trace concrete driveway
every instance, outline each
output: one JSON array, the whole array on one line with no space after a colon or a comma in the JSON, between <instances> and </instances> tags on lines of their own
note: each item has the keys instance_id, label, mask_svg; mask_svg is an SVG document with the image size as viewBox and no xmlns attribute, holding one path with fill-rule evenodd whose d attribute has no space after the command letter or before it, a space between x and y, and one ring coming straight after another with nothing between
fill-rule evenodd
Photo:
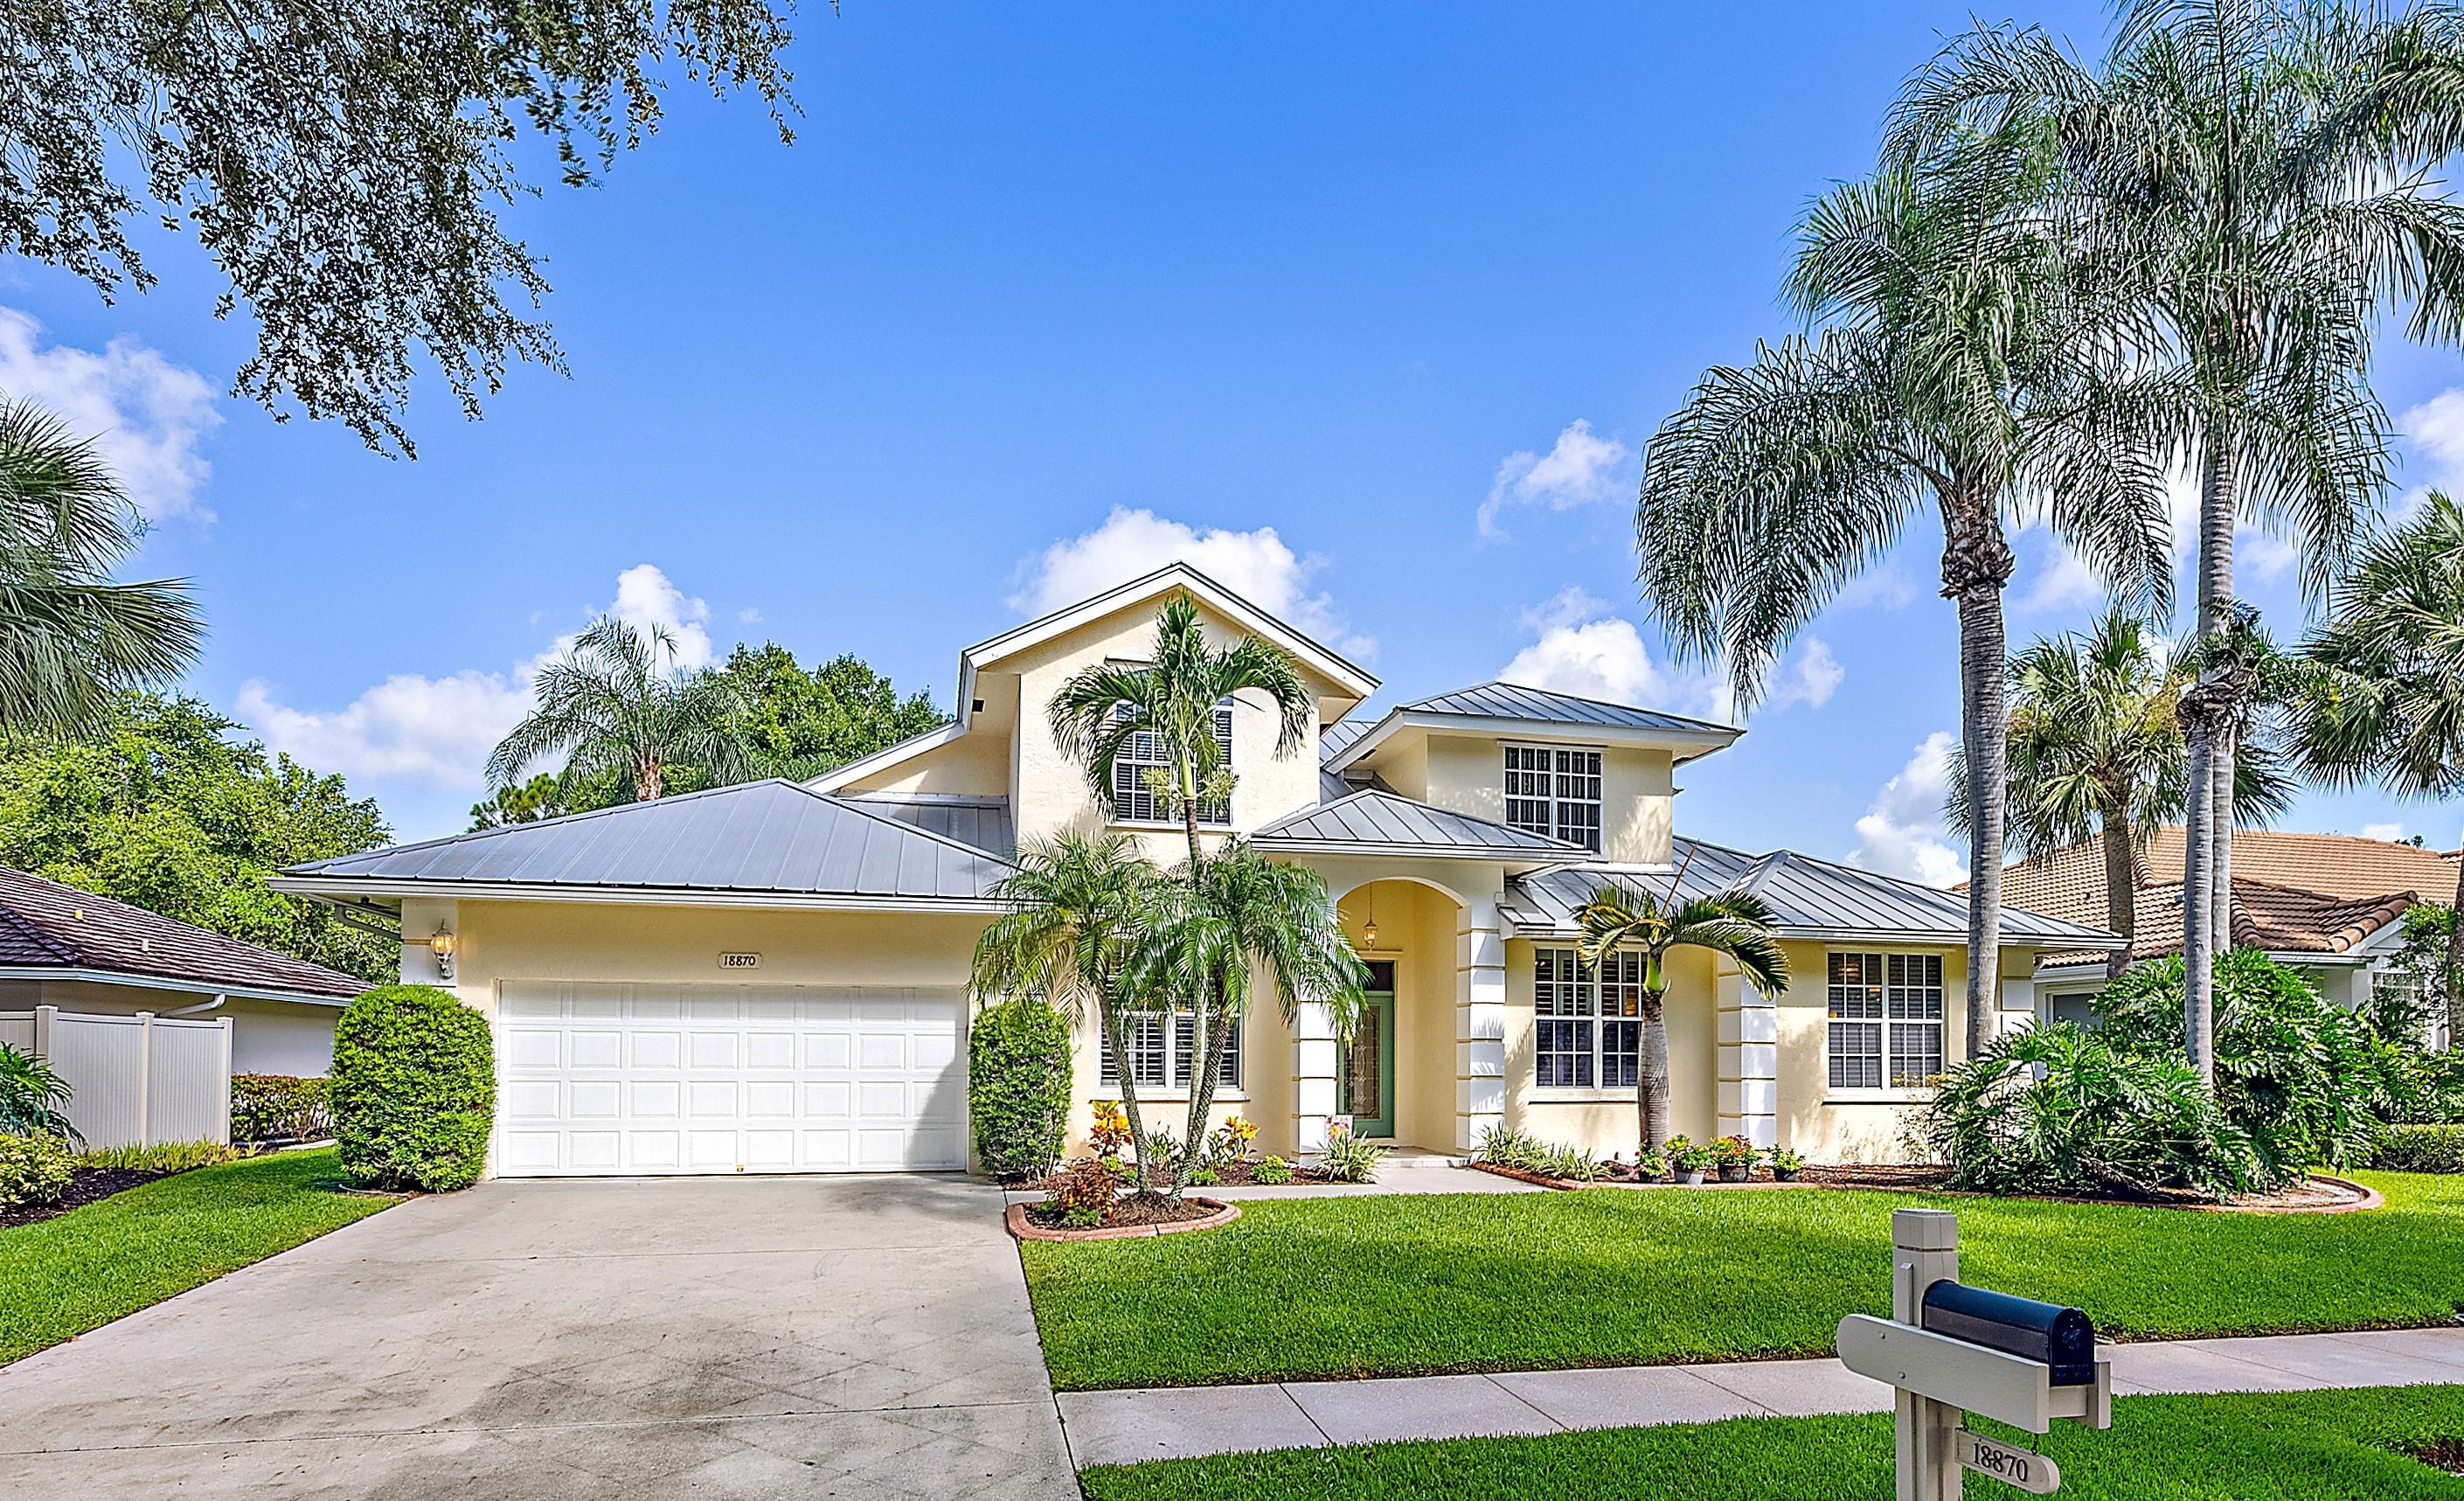
<instances>
[{"instance_id":1,"label":"concrete driveway","mask_svg":"<svg viewBox=\"0 0 2464 1501\"><path fill-rule=\"evenodd\" d=\"M627 1498L691 1497L1047 1498L1077 1495L1013 1247L1000 1227L997 1190L947 1177L488 1182L458 1196L408 1203L0 1371L0 1495L11 1497Z\"/></svg>"}]
</instances>

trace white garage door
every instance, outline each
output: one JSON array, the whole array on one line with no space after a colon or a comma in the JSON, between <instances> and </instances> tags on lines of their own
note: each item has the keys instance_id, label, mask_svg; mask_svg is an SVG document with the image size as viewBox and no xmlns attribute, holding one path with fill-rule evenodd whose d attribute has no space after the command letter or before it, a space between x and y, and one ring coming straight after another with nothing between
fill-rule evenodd
<instances>
[{"instance_id":1,"label":"white garage door","mask_svg":"<svg viewBox=\"0 0 2464 1501\"><path fill-rule=\"evenodd\" d=\"M958 1052L963 1006L958 991L911 987L661 986L568 982L506 982L499 1000L496 1170L507 1176L817 1172L957 1168L962 1166L963 1065Z\"/></svg>"}]
</instances>

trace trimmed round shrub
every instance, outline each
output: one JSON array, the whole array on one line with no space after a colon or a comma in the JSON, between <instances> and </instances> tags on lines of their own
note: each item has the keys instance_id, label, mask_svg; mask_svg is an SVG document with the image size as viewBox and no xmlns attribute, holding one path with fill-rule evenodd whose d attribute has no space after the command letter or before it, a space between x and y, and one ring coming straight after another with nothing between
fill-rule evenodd
<instances>
[{"instance_id":1,"label":"trimmed round shrub","mask_svg":"<svg viewBox=\"0 0 2464 1501\"><path fill-rule=\"evenodd\" d=\"M66 1142L57 1136L40 1132L23 1135L0 1135L0 1210L57 1203L72 1181L77 1159Z\"/></svg>"},{"instance_id":2,"label":"trimmed round shrub","mask_svg":"<svg viewBox=\"0 0 2464 1501\"><path fill-rule=\"evenodd\" d=\"M970 1039L969 1104L977 1153L986 1172L1006 1179L1039 1177L1061 1159L1065 1145L1071 1082L1070 1034L1067 1020L1050 1006L1035 1001L1016 1000L986 1006L976 1018Z\"/></svg>"},{"instance_id":3,"label":"trimmed round shrub","mask_svg":"<svg viewBox=\"0 0 2464 1501\"><path fill-rule=\"evenodd\" d=\"M439 1192L468 1187L483 1171L495 1100L495 1062L490 1026L484 1017L443 990L420 984L372 988L350 1003L336 1025L329 1102L342 1168L354 1181L368 1185Z\"/></svg>"},{"instance_id":4,"label":"trimmed round shrub","mask_svg":"<svg viewBox=\"0 0 2464 1501\"><path fill-rule=\"evenodd\" d=\"M334 1135L330 1110L330 1080L320 1076L294 1076L264 1074L234 1074L231 1080L232 1139L245 1142L322 1140Z\"/></svg>"},{"instance_id":5,"label":"trimmed round shrub","mask_svg":"<svg viewBox=\"0 0 2464 1501\"><path fill-rule=\"evenodd\" d=\"M2464 1125L2405 1124L2388 1127L2379 1141L2372 1165L2386 1171L2448 1174L2464 1173Z\"/></svg>"}]
</instances>

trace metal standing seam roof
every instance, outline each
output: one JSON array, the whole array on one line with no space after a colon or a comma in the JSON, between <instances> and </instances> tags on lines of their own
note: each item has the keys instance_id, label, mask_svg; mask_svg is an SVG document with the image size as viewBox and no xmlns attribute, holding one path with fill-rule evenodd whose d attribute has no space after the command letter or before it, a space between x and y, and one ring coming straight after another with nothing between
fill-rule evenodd
<instances>
[{"instance_id":1,"label":"metal standing seam roof","mask_svg":"<svg viewBox=\"0 0 2464 1501\"><path fill-rule=\"evenodd\" d=\"M1649 729L1738 733L1737 726L1499 681L1493 681L1397 706L1403 712Z\"/></svg>"},{"instance_id":2,"label":"metal standing seam roof","mask_svg":"<svg viewBox=\"0 0 2464 1501\"><path fill-rule=\"evenodd\" d=\"M1666 894L1674 877L1678 894L1688 898L1742 887L1771 905L1782 933L1919 936L1964 943L1968 925L1967 901L1962 895L1781 850L1758 856L1680 837L1673 842L1676 872L1573 864L1510 878L1507 898L1521 927L1538 931L1573 931L1574 911L1598 889L1616 883ZM2004 941L2057 943L2078 947L2109 947L2119 940L2103 930L2007 906L2001 922Z\"/></svg>"},{"instance_id":3,"label":"metal standing seam roof","mask_svg":"<svg viewBox=\"0 0 2464 1501\"><path fill-rule=\"evenodd\" d=\"M885 816L1008 860L1015 858L1016 844L1009 801L1001 797L866 794L847 794L841 799L869 813Z\"/></svg>"},{"instance_id":4,"label":"metal standing seam roof","mask_svg":"<svg viewBox=\"0 0 2464 1501\"><path fill-rule=\"evenodd\" d=\"M350 885L389 882L674 890L928 900L982 900L1016 868L1001 857L873 809L782 780L768 780L476 832L296 867L285 872L294 884L315 890L319 877Z\"/></svg>"},{"instance_id":5,"label":"metal standing seam roof","mask_svg":"<svg viewBox=\"0 0 2464 1501\"><path fill-rule=\"evenodd\" d=\"M1251 843L1269 848L1336 845L1379 847L1404 852L1472 851L1529 860L1579 858L1586 852L1578 846L1479 817L1435 807L1380 788L1363 788L1261 827L1251 837Z\"/></svg>"}]
</instances>

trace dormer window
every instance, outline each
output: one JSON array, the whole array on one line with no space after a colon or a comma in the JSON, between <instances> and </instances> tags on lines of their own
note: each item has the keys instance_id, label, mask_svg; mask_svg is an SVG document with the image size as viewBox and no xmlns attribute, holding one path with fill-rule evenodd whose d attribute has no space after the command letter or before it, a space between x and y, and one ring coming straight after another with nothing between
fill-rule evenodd
<instances>
[{"instance_id":1,"label":"dormer window","mask_svg":"<svg viewBox=\"0 0 2464 1501\"><path fill-rule=\"evenodd\" d=\"M1122 822L1170 822L1174 817L1168 801L1156 796L1146 776L1150 768L1169 768L1159 736L1142 731L1128 738L1111 764L1111 788L1115 820ZM1228 769L1232 763L1233 699L1227 697L1215 705L1214 729L1221 763ZM1222 826L1231 823L1229 803L1201 801L1199 806L1199 820L1201 825ZM1126 718L1133 711L1124 704L1119 712Z\"/></svg>"},{"instance_id":2,"label":"dormer window","mask_svg":"<svg viewBox=\"0 0 2464 1501\"><path fill-rule=\"evenodd\" d=\"M1508 745L1505 747L1504 821L1512 828L1559 839L1595 852L1602 849L1602 752L1596 749L1546 746Z\"/></svg>"}]
</instances>

